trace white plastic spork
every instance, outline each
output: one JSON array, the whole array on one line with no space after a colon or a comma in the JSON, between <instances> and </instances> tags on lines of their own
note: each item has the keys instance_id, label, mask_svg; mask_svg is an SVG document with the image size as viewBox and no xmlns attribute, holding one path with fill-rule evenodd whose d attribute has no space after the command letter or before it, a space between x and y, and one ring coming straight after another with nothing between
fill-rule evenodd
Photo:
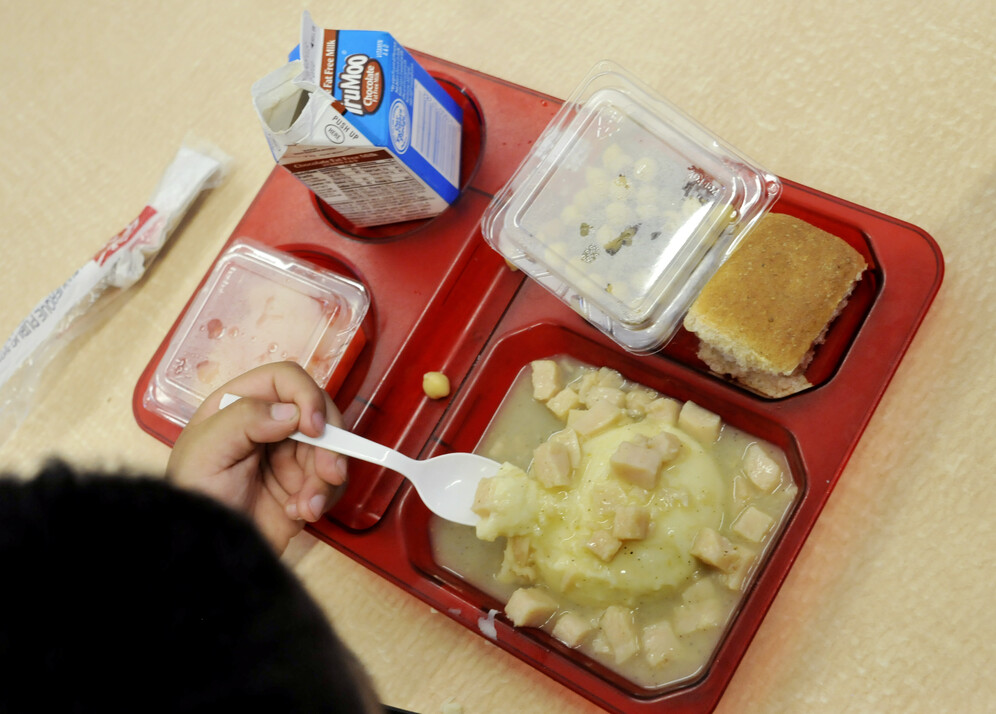
<instances>
[{"instance_id":1,"label":"white plastic spork","mask_svg":"<svg viewBox=\"0 0 996 714\"><path fill-rule=\"evenodd\" d=\"M323 435L315 438L296 431L290 438L347 456L383 466L401 474L411 481L423 502L435 514L447 520L474 527L480 517L471 510L478 484L484 478L493 476L501 466L498 462L476 454L462 452L446 454L422 460L413 459L394 450L343 429L327 424ZM226 393L221 400L221 408L225 408L241 397Z\"/></svg>"}]
</instances>

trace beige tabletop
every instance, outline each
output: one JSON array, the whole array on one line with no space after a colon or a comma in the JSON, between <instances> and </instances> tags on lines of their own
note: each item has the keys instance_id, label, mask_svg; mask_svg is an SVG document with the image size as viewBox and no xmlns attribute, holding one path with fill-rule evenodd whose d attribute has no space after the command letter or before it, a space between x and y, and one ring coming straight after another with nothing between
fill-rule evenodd
<instances>
[{"instance_id":1,"label":"beige tabletop","mask_svg":"<svg viewBox=\"0 0 996 714\"><path fill-rule=\"evenodd\" d=\"M946 276L941 290L719 706L721 712L988 711L996 697L996 611L991 594L996 572L994 424L996 420L996 241L996 5L989 0L914 2L606 2L513 0L490 2L368 0L310 6L319 26L385 30L409 47L556 97L565 97L597 59L615 59L725 139L781 176L912 223L934 236L946 259ZM0 272L0 331L4 339L33 308L138 214L182 140L189 132L215 143L233 158L231 175L188 218L144 280L52 366L22 427L0 449L1 469L28 473L51 454L84 464L162 472L169 449L140 429L132 415L131 394L140 374L274 165L249 100L249 85L280 65L297 38L302 5L284 2L2 2L0 6L0 205L4 233ZM304 537L286 556L375 678L383 702L429 714L453 699L467 712L595 711L590 703L322 543Z\"/></svg>"}]
</instances>

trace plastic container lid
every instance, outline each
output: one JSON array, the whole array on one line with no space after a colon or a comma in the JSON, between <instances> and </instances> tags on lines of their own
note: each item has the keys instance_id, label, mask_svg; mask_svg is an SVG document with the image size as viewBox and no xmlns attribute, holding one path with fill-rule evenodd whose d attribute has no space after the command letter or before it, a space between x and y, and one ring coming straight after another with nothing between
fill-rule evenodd
<instances>
[{"instance_id":1,"label":"plastic container lid","mask_svg":"<svg viewBox=\"0 0 996 714\"><path fill-rule=\"evenodd\" d=\"M640 354L655 352L671 338L695 297L747 230L767 211L781 193L780 181L654 93L616 64L605 60L597 64L556 115L514 175L489 206L483 218L483 235L506 259L548 289L627 350Z\"/></svg>"},{"instance_id":2,"label":"plastic container lid","mask_svg":"<svg viewBox=\"0 0 996 714\"><path fill-rule=\"evenodd\" d=\"M299 362L320 386L327 387L334 374L340 380L366 339L360 328L371 301L363 285L280 251L247 240L238 240L222 254L186 312L152 378L144 398L146 408L183 427L203 400L212 392L237 375L262 364L286 360Z\"/></svg>"}]
</instances>

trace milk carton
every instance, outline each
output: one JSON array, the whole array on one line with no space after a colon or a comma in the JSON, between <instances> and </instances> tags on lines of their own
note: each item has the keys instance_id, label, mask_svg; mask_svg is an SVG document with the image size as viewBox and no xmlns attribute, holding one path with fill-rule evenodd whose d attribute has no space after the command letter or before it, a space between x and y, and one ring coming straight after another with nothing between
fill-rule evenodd
<instances>
[{"instance_id":1,"label":"milk carton","mask_svg":"<svg viewBox=\"0 0 996 714\"><path fill-rule=\"evenodd\" d=\"M390 34L376 31L321 30L306 11L303 16L300 58L256 82L252 88L253 101L275 160L308 186L323 201L357 227L368 226L425 218L439 214L458 196L462 113L459 106Z\"/></svg>"}]
</instances>

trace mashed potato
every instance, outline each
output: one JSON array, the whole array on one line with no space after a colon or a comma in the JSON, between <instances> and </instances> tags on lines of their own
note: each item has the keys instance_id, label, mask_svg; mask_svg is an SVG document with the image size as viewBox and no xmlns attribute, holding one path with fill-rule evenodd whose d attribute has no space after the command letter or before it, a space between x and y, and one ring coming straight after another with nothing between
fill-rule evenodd
<instances>
[{"instance_id":1,"label":"mashed potato","mask_svg":"<svg viewBox=\"0 0 996 714\"><path fill-rule=\"evenodd\" d=\"M704 527L718 528L722 525L725 488L718 464L699 443L676 427L651 419L632 421L626 416L626 422L579 441L580 452L571 487L546 488L531 475L508 464L480 490L477 509L485 514L476 531L479 538L492 541L498 536L529 538L529 556L519 564L534 569L535 581L578 602L593 605L632 603L639 597L671 589L690 578L696 567L691 551L696 535ZM674 434L681 442L681 454L650 490L617 475L611 461L622 444L634 444L662 433ZM640 538L619 538L622 518L635 516L648 522L647 534Z\"/></svg>"}]
</instances>

